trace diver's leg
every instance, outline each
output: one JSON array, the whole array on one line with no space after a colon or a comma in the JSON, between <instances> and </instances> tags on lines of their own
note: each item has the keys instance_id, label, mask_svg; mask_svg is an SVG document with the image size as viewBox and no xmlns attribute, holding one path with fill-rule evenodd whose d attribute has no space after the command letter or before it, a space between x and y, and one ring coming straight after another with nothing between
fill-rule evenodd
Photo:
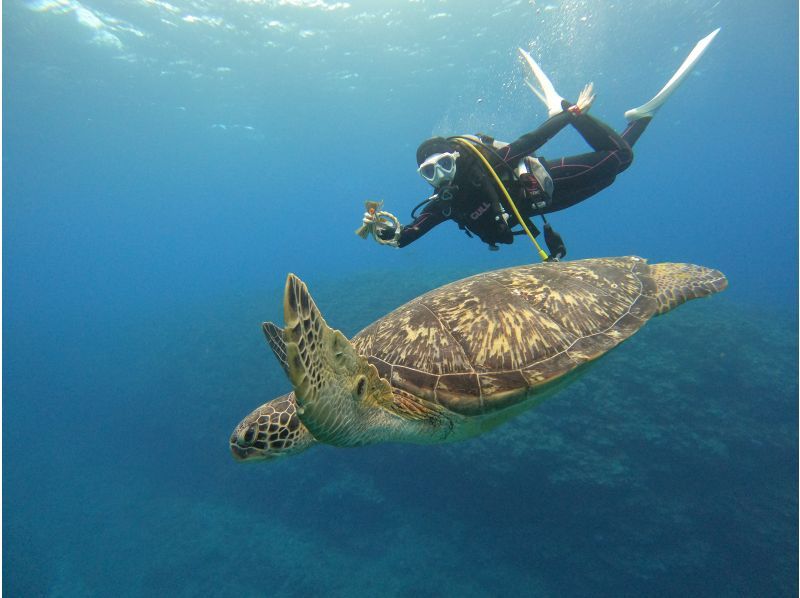
<instances>
[{"instance_id":1,"label":"diver's leg","mask_svg":"<svg viewBox=\"0 0 800 598\"><path fill-rule=\"evenodd\" d=\"M614 131L611 127L599 120L587 114L582 114L573 120L573 126L590 146L596 151L606 151L625 150L630 151L630 145L621 135Z\"/></svg>"},{"instance_id":2,"label":"diver's leg","mask_svg":"<svg viewBox=\"0 0 800 598\"><path fill-rule=\"evenodd\" d=\"M606 124L585 114L574 119L573 124L580 134L595 151L589 153L561 158L560 160L547 160L546 164L553 180L554 190L551 211L560 210L580 202L611 184L617 175L627 169L633 161L633 152L632 147L644 131L652 119L648 116L631 122L622 134L618 134Z\"/></svg>"},{"instance_id":3,"label":"diver's leg","mask_svg":"<svg viewBox=\"0 0 800 598\"><path fill-rule=\"evenodd\" d=\"M543 213L553 213L573 206L591 197L612 184L616 176L616 167L611 167L611 163L608 159L603 163L602 158L597 166L593 167L587 164L564 164L562 168L555 168L553 172L554 188L552 200Z\"/></svg>"},{"instance_id":4,"label":"diver's leg","mask_svg":"<svg viewBox=\"0 0 800 598\"><path fill-rule=\"evenodd\" d=\"M633 146L648 126L652 118L645 117L632 121L620 135L603 122L584 114L574 120L573 125L590 146L596 151L592 154L586 154L563 159L561 163L573 164L592 165L584 174L588 175L593 170L600 164L604 165L603 171L612 164L616 164L616 174L622 172L628 168L633 160Z\"/></svg>"},{"instance_id":5,"label":"diver's leg","mask_svg":"<svg viewBox=\"0 0 800 598\"><path fill-rule=\"evenodd\" d=\"M633 147L636 142L652 120L652 117L643 117L638 119L631 121L626 128L620 135L621 138L627 142L629 146Z\"/></svg>"},{"instance_id":6,"label":"diver's leg","mask_svg":"<svg viewBox=\"0 0 800 598\"><path fill-rule=\"evenodd\" d=\"M545 213L561 210L576 204L592 196L612 184L618 174L626 169L632 161L632 152L627 144L623 142L627 150L602 150L566 157L556 160L546 160L546 167L551 176L553 183L553 189L552 200Z\"/></svg>"}]
</instances>

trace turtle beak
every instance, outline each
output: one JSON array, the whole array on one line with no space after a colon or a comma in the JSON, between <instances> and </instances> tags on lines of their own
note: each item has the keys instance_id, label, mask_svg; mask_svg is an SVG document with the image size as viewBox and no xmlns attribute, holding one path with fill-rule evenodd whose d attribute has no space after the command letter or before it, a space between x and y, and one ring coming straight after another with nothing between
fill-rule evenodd
<instances>
[{"instance_id":1,"label":"turtle beak","mask_svg":"<svg viewBox=\"0 0 800 598\"><path fill-rule=\"evenodd\" d=\"M300 421L296 414L296 407L293 394L289 393L259 407L240 422L229 437L229 446L233 459L239 462L256 462L277 459L300 452L316 443L315 439Z\"/></svg>"},{"instance_id":2,"label":"turtle beak","mask_svg":"<svg viewBox=\"0 0 800 598\"><path fill-rule=\"evenodd\" d=\"M234 459L239 462L250 461L260 461L270 459L274 456L270 451L266 450L263 443L257 441L260 428L259 423L250 416L244 420L240 424L232 434L229 441L230 450Z\"/></svg>"},{"instance_id":3,"label":"turtle beak","mask_svg":"<svg viewBox=\"0 0 800 598\"><path fill-rule=\"evenodd\" d=\"M257 457L263 458L259 453L261 451L256 451L251 442L246 441L246 436L247 432L245 430L241 431L237 430L231 435L229 443L232 455L235 460L241 462L251 460Z\"/></svg>"},{"instance_id":4,"label":"turtle beak","mask_svg":"<svg viewBox=\"0 0 800 598\"><path fill-rule=\"evenodd\" d=\"M232 437L230 447L233 458L237 461L243 461L247 459L247 453L246 449L243 449L236 444L234 439Z\"/></svg>"}]
</instances>

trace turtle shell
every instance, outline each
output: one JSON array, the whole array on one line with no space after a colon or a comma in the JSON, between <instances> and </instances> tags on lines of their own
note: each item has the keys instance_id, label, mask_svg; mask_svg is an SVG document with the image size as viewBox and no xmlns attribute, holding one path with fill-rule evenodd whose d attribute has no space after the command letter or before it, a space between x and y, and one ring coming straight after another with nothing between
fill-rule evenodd
<instances>
[{"instance_id":1,"label":"turtle shell","mask_svg":"<svg viewBox=\"0 0 800 598\"><path fill-rule=\"evenodd\" d=\"M585 363L594 360L636 332L657 311L656 286L645 260L636 256L585 260L556 264L546 263L522 266L479 274L438 288L407 303L365 328L352 339L353 345L392 385L462 415L482 415L515 405Z\"/></svg>"}]
</instances>

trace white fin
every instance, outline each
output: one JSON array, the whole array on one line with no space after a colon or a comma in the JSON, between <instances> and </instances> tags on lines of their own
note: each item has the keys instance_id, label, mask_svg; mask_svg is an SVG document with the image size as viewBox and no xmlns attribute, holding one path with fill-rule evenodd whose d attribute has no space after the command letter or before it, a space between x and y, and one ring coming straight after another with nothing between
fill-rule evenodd
<instances>
[{"instance_id":1,"label":"white fin","mask_svg":"<svg viewBox=\"0 0 800 598\"><path fill-rule=\"evenodd\" d=\"M549 116L553 116L563 111L562 104L564 98L557 93L551 81L529 53L521 48L518 48L520 55L526 61L542 91L538 90L533 84L526 80L527 85L547 107Z\"/></svg>"},{"instance_id":2,"label":"white fin","mask_svg":"<svg viewBox=\"0 0 800 598\"><path fill-rule=\"evenodd\" d=\"M700 59L708 47L720 30L720 28L718 28L698 42L690 53L672 77L667 83L652 99L641 106L632 109L625 112L625 118L630 121L636 120L646 117L652 117L663 104L688 75Z\"/></svg>"},{"instance_id":3,"label":"white fin","mask_svg":"<svg viewBox=\"0 0 800 598\"><path fill-rule=\"evenodd\" d=\"M544 95L531 83L526 79L525 82L531 91L546 105L547 105L547 101Z\"/></svg>"}]
</instances>

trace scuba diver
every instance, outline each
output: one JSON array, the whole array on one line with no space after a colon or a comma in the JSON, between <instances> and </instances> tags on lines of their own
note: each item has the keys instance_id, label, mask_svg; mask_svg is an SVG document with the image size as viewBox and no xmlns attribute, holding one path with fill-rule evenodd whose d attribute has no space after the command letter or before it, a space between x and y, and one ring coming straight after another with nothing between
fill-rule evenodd
<instances>
[{"instance_id":1,"label":"scuba diver","mask_svg":"<svg viewBox=\"0 0 800 598\"><path fill-rule=\"evenodd\" d=\"M356 233L365 238L371 233L379 243L400 247L407 246L445 220L454 220L470 237L476 235L493 250L499 249L498 244L512 244L515 235L527 234L536 246L542 259L557 260L567 255L563 241L543 216L567 208L592 196L613 183L617 175L629 167L633 159L632 147L647 127L656 112L690 72L718 32L718 28L699 42L661 91L648 102L624 113L629 125L620 134L587 113L594 100L592 83L585 87L574 104L561 97L540 67L528 53L519 48L520 54L531 70L539 87L527 81L528 87L547 105L549 118L537 129L510 143L501 142L485 134L430 138L421 144L416 153L419 174L436 191L412 210L412 223L402 226L392 214L380 210L378 202L368 202L362 226ZM592 152L555 159L546 159L535 155L536 151L567 125L571 125L592 148ZM544 253L534 238L540 234L529 218L537 215L543 217L545 238L550 254ZM522 230L512 230L519 225Z\"/></svg>"}]
</instances>

